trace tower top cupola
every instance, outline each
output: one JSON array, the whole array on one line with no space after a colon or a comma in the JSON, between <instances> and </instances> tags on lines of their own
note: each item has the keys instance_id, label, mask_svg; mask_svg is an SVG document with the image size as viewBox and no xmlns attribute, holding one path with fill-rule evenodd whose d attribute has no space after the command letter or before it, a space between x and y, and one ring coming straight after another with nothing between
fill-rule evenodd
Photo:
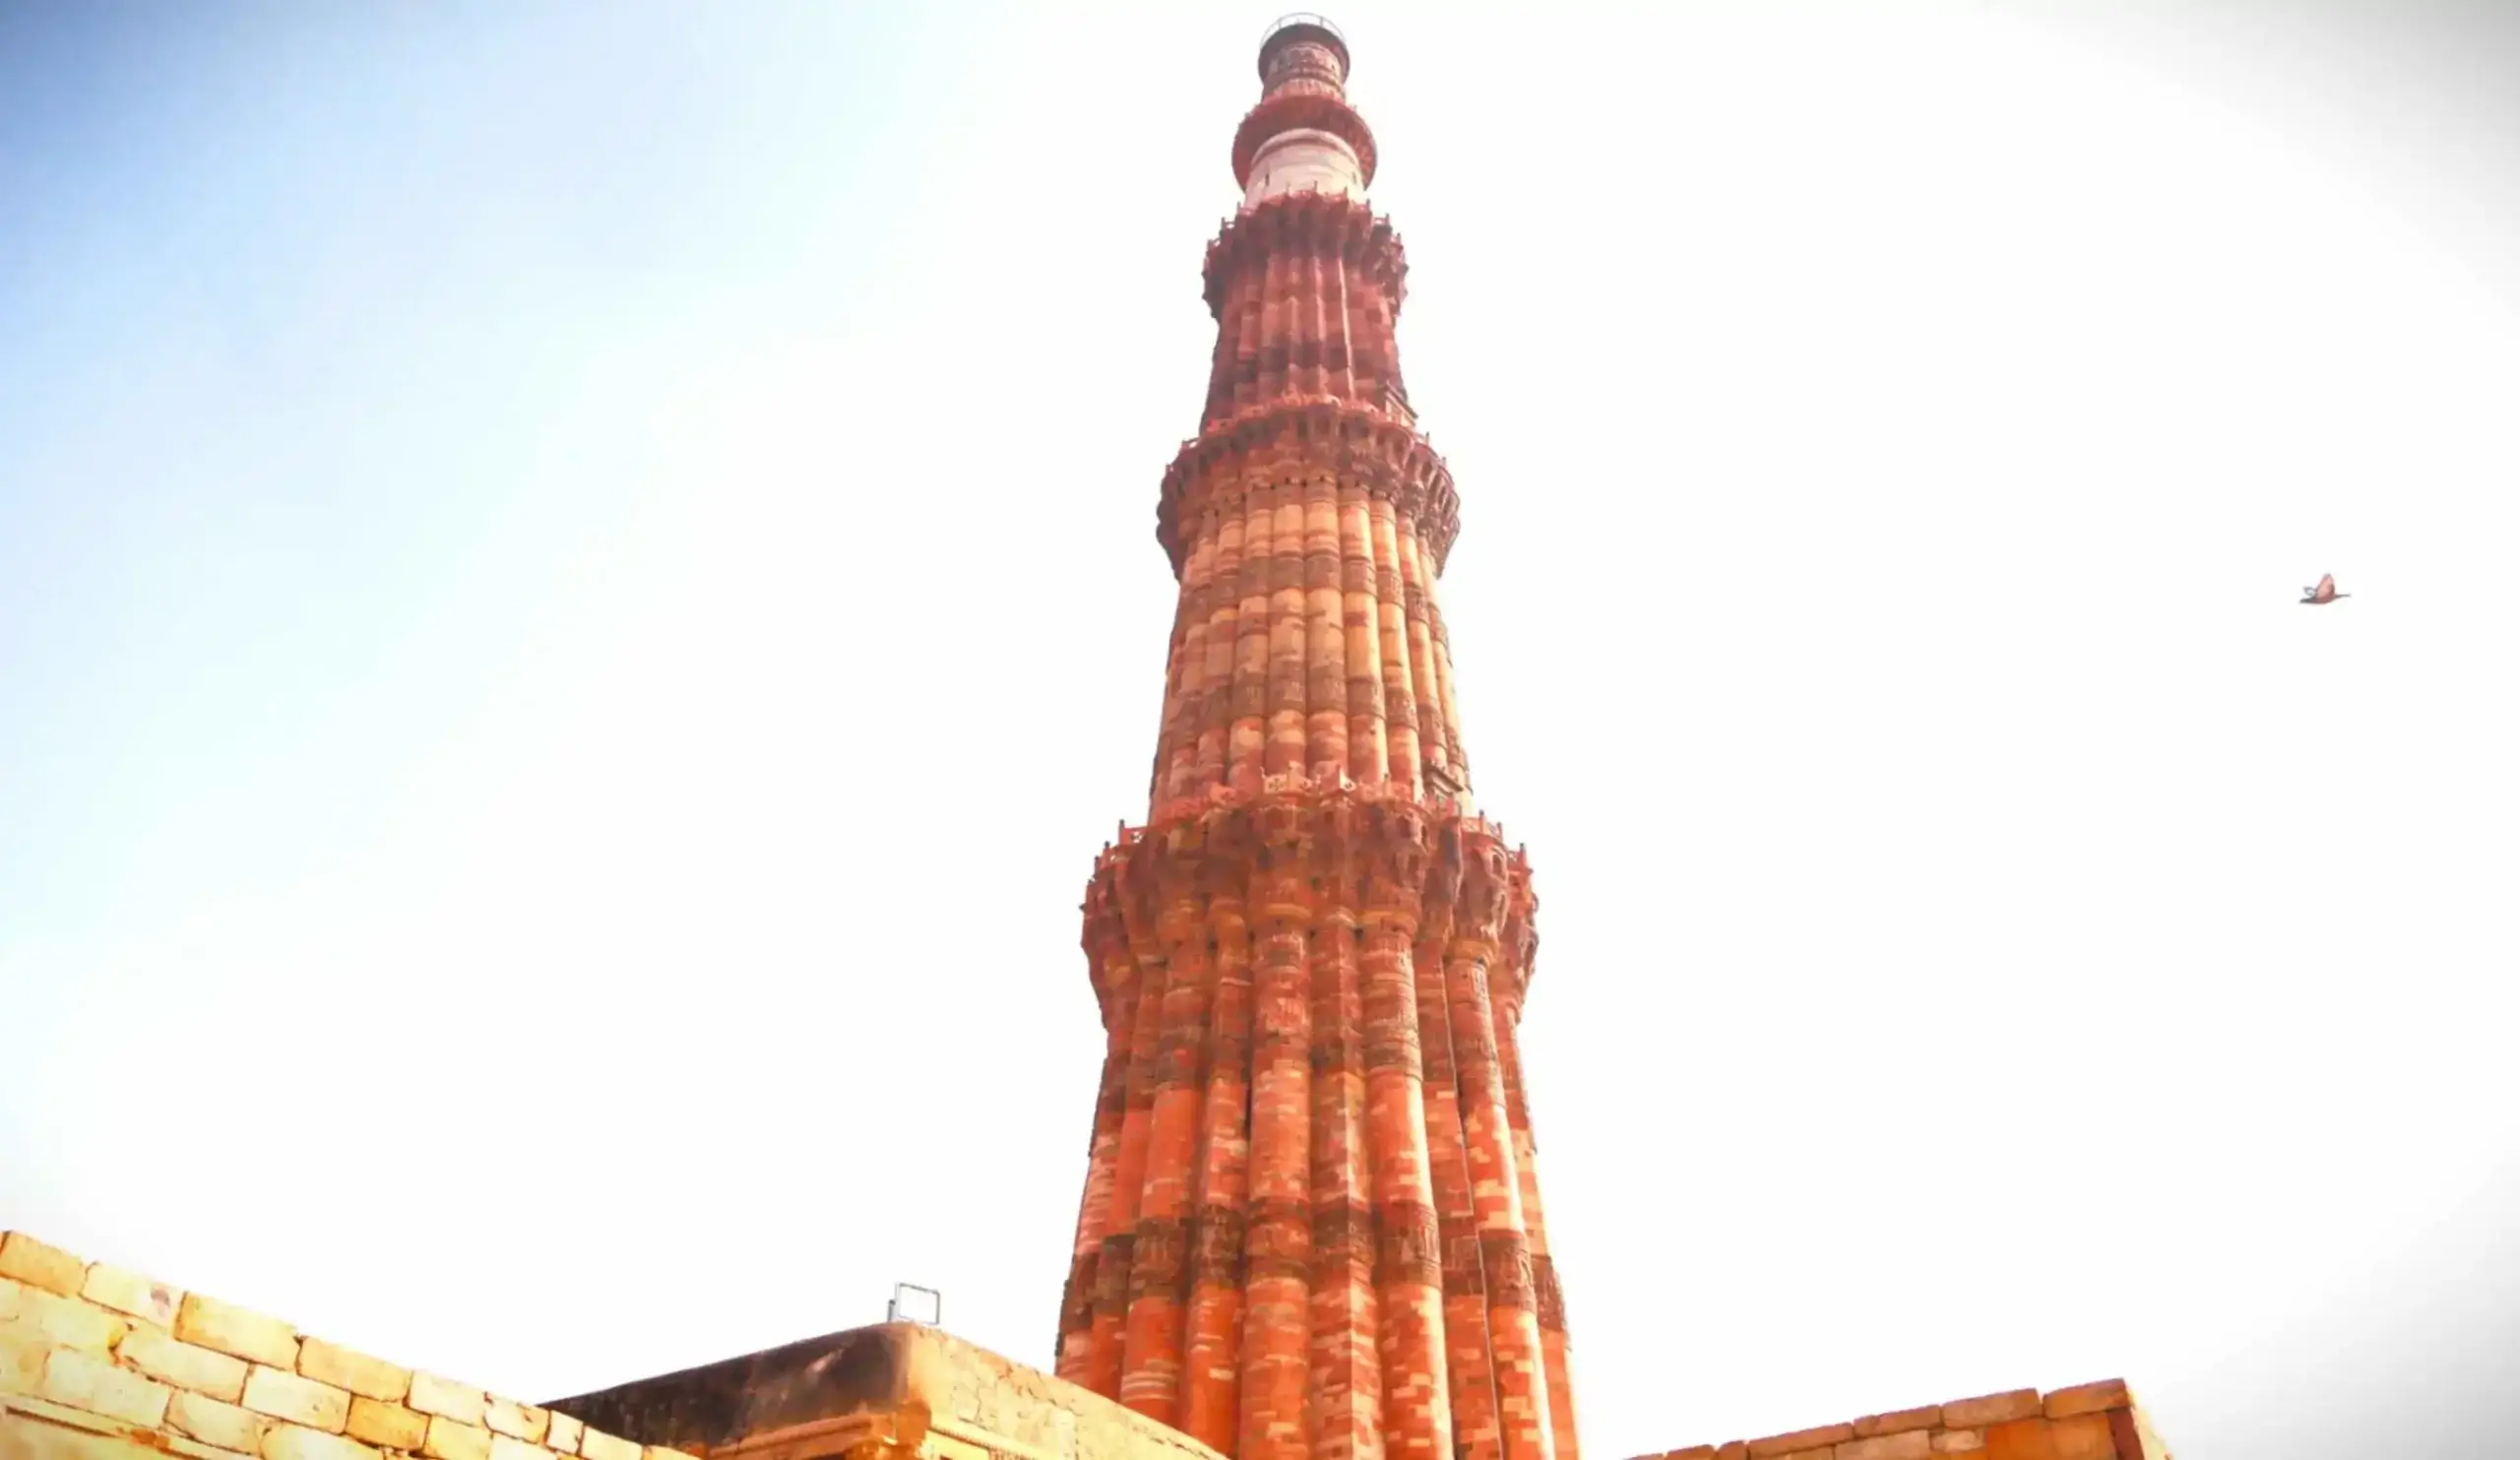
<instances>
[{"instance_id":1,"label":"tower top cupola","mask_svg":"<svg viewBox=\"0 0 2520 1460\"><path fill-rule=\"evenodd\" d=\"M1352 59L1344 36L1326 17L1294 13L1275 22L1263 38L1257 63L1265 95L1236 130L1232 154L1234 175L1246 210L1268 199L1292 192L1313 191L1361 200L1376 168L1372 133L1345 96Z\"/></svg>"}]
</instances>

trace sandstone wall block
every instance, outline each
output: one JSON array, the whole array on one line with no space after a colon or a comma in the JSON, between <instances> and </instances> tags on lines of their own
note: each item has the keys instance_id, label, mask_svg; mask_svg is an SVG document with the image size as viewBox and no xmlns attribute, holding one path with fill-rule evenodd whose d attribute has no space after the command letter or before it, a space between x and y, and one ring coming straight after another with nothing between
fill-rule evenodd
<instances>
[{"instance_id":1,"label":"sandstone wall block","mask_svg":"<svg viewBox=\"0 0 2520 1460\"><path fill-rule=\"evenodd\" d=\"M424 1443L430 1417L398 1404L385 1402L362 1395L353 1395L345 1431L361 1442L392 1450L418 1451Z\"/></svg>"},{"instance_id":2,"label":"sandstone wall block","mask_svg":"<svg viewBox=\"0 0 2520 1460\"><path fill-rule=\"evenodd\" d=\"M182 1291L122 1268L99 1262L90 1266L80 1294L86 1301L140 1319L159 1329L171 1330L183 1295Z\"/></svg>"},{"instance_id":3,"label":"sandstone wall block","mask_svg":"<svg viewBox=\"0 0 2520 1460\"><path fill-rule=\"evenodd\" d=\"M6 1282L16 1313L14 1323L36 1334L52 1346L76 1349L100 1356L109 1355L130 1327L128 1319L77 1298L64 1297L43 1289Z\"/></svg>"},{"instance_id":4,"label":"sandstone wall block","mask_svg":"<svg viewBox=\"0 0 2520 1460\"><path fill-rule=\"evenodd\" d=\"M2095 1412L2049 1422L2049 1442L2055 1460L2118 1460L2108 1412Z\"/></svg>"},{"instance_id":5,"label":"sandstone wall block","mask_svg":"<svg viewBox=\"0 0 2520 1460\"><path fill-rule=\"evenodd\" d=\"M237 1405L180 1389L171 1395L165 1423L172 1428L219 1449L250 1455L259 1455L269 1422Z\"/></svg>"},{"instance_id":6,"label":"sandstone wall block","mask_svg":"<svg viewBox=\"0 0 2520 1460\"><path fill-rule=\"evenodd\" d=\"M75 1255L18 1232L0 1233L0 1275L68 1299L78 1297L86 1280L87 1264Z\"/></svg>"},{"instance_id":7,"label":"sandstone wall block","mask_svg":"<svg viewBox=\"0 0 2520 1460\"><path fill-rule=\"evenodd\" d=\"M1943 1408L1937 1404L1860 1418L1855 1421L1853 1427L1858 1437L1864 1438L1913 1430L1930 1430L1943 1425Z\"/></svg>"},{"instance_id":8,"label":"sandstone wall block","mask_svg":"<svg viewBox=\"0 0 2520 1460\"><path fill-rule=\"evenodd\" d=\"M196 1293L185 1295L177 1310L175 1336L184 1341L254 1362L282 1371L294 1372L298 1355L298 1339L293 1326Z\"/></svg>"},{"instance_id":9,"label":"sandstone wall block","mask_svg":"<svg viewBox=\"0 0 2520 1460\"><path fill-rule=\"evenodd\" d=\"M244 1360L180 1341L158 1328L140 1326L129 1329L115 1351L124 1364L161 1382L232 1404L239 1402L250 1368Z\"/></svg>"},{"instance_id":10,"label":"sandstone wall block","mask_svg":"<svg viewBox=\"0 0 2520 1460\"><path fill-rule=\"evenodd\" d=\"M466 1425L480 1427L486 1410L486 1396L482 1390L460 1384L425 1371L413 1370L406 1402L410 1409Z\"/></svg>"},{"instance_id":11,"label":"sandstone wall block","mask_svg":"<svg viewBox=\"0 0 2520 1460\"><path fill-rule=\"evenodd\" d=\"M495 1396L485 1396L484 1424L493 1431L520 1439L538 1447L549 1428L549 1411Z\"/></svg>"},{"instance_id":12,"label":"sandstone wall block","mask_svg":"<svg viewBox=\"0 0 2520 1460\"><path fill-rule=\"evenodd\" d=\"M2119 1379L2110 1379L2054 1391L2048 1395L2043 1406L2046 1418L2059 1420L2115 1409L2130 1408L2134 1402L2125 1383Z\"/></svg>"},{"instance_id":13,"label":"sandstone wall block","mask_svg":"<svg viewBox=\"0 0 2520 1460\"><path fill-rule=\"evenodd\" d=\"M375 1449L340 1434L284 1424L273 1427L266 1434L260 1460L384 1460Z\"/></svg>"},{"instance_id":14,"label":"sandstone wall block","mask_svg":"<svg viewBox=\"0 0 2520 1460\"><path fill-rule=\"evenodd\" d=\"M33 1394L40 1391L44 1369L53 1346L30 1326L14 1322L0 1322L0 1393Z\"/></svg>"},{"instance_id":15,"label":"sandstone wall block","mask_svg":"<svg viewBox=\"0 0 2520 1460\"><path fill-rule=\"evenodd\" d=\"M491 1432L483 1428L438 1416L431 1418L421 1451L432 1460L489 1460Z\"/></svg>"},{"instance_id":16,"label":"sandstone wall block","mask_svg":"<svg viewBox=\"0 0 2520 1460\"><path fill-rule=\"evenodd\" d=\"M1984 1431L1984 1460L2055 1460L2048 1424L2045 1419L2036 1417L1989 1426Z\"/></svg>"},{"instance_id":17,"label":"sandstone wall block","mask_svg":"<svg viewBox=\"0 0 2520 1460\"><path fill-rule=\"evenodd\" d=\"M0 1455L12 1460L163 1460L162 1454L119 1435L66 1428L22 1414L0 1412Z\"/></svg>"},{"instance_id":18,"label":"sandstone wall block","mask_svg":"<svg viewBox=\"0 0 2520 1460\"><path fill-rule=\"evenodd\" d=\"M161 1425L172 1393L167 1387L88 1353L57 1348L47 1358L40 1396L66 1406L148 1428Z\"/></svg>"},{"instance_id":19,"label":"sandstone wall block","mask_svg":"<svg viewBox=\"0 0 2520 1460\"><path fill-rule=\"evenodd\" d=\"M297 1368L299 1374L370 1399L397 1404L406 1398L411 1382L410 1370L311 1336L302 1341Z\"/></svg>"},{"instance_id":20,"label":"sandstone wall block","mask_svg":"<svg viewBox=\"0 0 2520 1460\"><path fill-rule=\"evenodd\" d=\"M1932 1437L1931 1450L1937 1454L1973 1453L1984 1449L1984 1431L1976 1428L1938 1430Z\"/></svg>"},{"instance_id":21,"label":"sandstone wall block","mask_svg":"<svg viewBox=\"0 0 2520 1460\"><path fill-rule=\"evenodd\" d=\"M2025 1389L1949 1402L1942 1405L1944 1427L1951 1428L1983 1428L1992 1425L2038 1416L2042 1413L2042 1398L2036 1389Z\"/></svg>"},{"instance_id":22,"label":"sandstone wall block","mask_svg":"<svg viewBox=\"0 0 2520 1460\"><path fill-rule=\"evenodd\" d=\"M1829 1455L1837 1444L1857 1437L1851 1425L1839 1424L1749 1440L1745 1451L1750 1460L1782 1460L1805 1451L1816 1451Z\"/></svg>"},{"instance_id":23,"label":"sandstone wall block","mask_svg":"<svg viewBox=\"0 0 2520 1460\"><path fill-rule=\"evenodd\" d=\"M549 1427L543 1442L547 1447L563 1455L576 1455L584 1427L582 1423L574 1418L557 1412L550 1412Z\"/></svg>"},{"instance_id":24,"label":"sandstone wall block","mask_svg":"<svg viewBox=\"0 0 2520 1460\"><path fill-rule=\"evenodd\" d=\"M582 1434L579 1453L586 1460L643 1460L642 1446L591 1428L585 1428Z\"/></svg>"},{"instance_id":25,"label":"sandstone wall block","mask_svg":"<svg viewBox=\"0 0 2520 1460\"><path fill-rule=\"evenodd\" d=\"M350 1396L346 1390L284 1370L257 1365L248 1377L241 1403L249 1410L317 1430L339 1433L346 1428Z\"/></svg>"},{"instance_id":26,"label":"sandstone wall block","mask_svg":"<svg viewBox=\"0 0 2520 1460\"><path fill-rule=\"evenodd\" d=\"M505 1434L494 1433L491 1437L489 1450L490 1460L549 1460L549 1454L539 1446Z\"/></svg>"},{"instance_id":27,"label":"sandstone wall block","mask_svg":"<svg viewBox=\"0 0 2520 1460\"><path fill-rule=\"evenodd\" d=\"M1925 1460L1931 1453L1930 1436L1927 1430L1913 1428L1889 1434L1852 1439L1835 1446L1835 1460Z\"/></svg>"}]
</instances>

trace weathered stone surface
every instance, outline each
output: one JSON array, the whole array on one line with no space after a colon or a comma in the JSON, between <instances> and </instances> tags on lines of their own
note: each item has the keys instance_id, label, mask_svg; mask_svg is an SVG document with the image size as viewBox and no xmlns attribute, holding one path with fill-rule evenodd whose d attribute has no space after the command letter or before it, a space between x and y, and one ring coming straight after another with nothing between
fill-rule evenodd
<instances>
[{"instance_id":1,"label":"weathered stone surface","mask_svg":"<svg viewBox=\"0 0 2520 1460\"><path fill-rule=\"evenodd\" d=\"M51 1346L75 1349L101 1356L110 1354L131 1326L127 1318L78 1298L64 1297L50 1291L0 1280L8 1290L5 1302L14 1309L15 1317L10 1320L14 1325L38 1337Z\"/></svg>"},{"instance_id":2,"label":"weathered stone surface","mask_svg":"<svg viewBox=\"0 0 2520 1460\"><path fill-rule=\"evenodd\" d=\"M1949 1428L1981 1428L1996 1424L2041 1415L2042 1398L2036 1389L2023 1389L1943 1403L1942 1425Z\"/></svg>"},{"instance_id":3,"label":"weathered stone surface","mask_svg":"<svg viewBox=\"0 0 2520 1460\"><path fill-rule=\"evenodd\" d=\"M584 1426L577 1419L557 1412L545 1411L550 1415L549 1428L544 1440L546 1446L563 1455L576 1455Z\"/></svg>"},{"instance_id":4,"label":"weathered stone surface","mask_svg":"<svg viewBox=\"0 0 2520 1460\"><path fill-rule=\"evenodd\" d=\"M198 1393L179 1390L172 1394L165 1421L170 1428L220 1449L251 1455L258 1454L271 1422L236 1405Z\"/></svg>"},{"instance_id":5,"label":"weathered stone surface","mask_svg":"<svg viewBox=\"0 0 2520 1460\"><path fill-rule=\"evenodd\" d=\"M485 1403L484 1422L487 1428L498 1433L521 1439L538 1446L549 1428L549 1414L547 1410L495 1396L488 1396Z\"/></svg>"},{"instance_id":6,"label":"weathered stone surface","mask_svg":"<svg viewBox=\"0 0 2520 1460\"><path fill-rule=\"evenodd\" d=\"M1922 1460L1930 1455L1930 1435L1926 1430L1914 1428L1885 1434L1852 1439L1836 1445L1834 1460Z\"/></svg>"},{"instance_id":7,"label":"weathered stone surface","mask_svg":"<svg viewBox=\"0 0 2520 1460\"><path fill-rule=\"evenodd\" d=\"M0 1233L0 1276L66 1298L77 1298L85 1284L87 1264L79 1257L19 1232Z\"/></svg>"},{"instance_id":8,"label":"weathered stone surface","mask_svg":"<svg viewBox=\"0 0 2520 1460\"><path fill-rule=\"evenodd\" d=\"M284 1424L273 1426L266 1435L261 1453L262 1460L384 1460L377 1451L364 1444L341 1434Z\"/></svg>"},{"instance_id":9,"label":"weathered stone surface","mask_svg":"<svg viewBox=\"0 0 2520 1460\"><path fill-rule=\"evenodd\" d=\"M309 1428L338 1433L346 1428L350 1396L346 1390L283 1370L258 1365L250 1372L240 1403L249 1410Z\"/></svg>"},{"instance_id":10,"label":"weathered stone surface","mask_svg":"<svg viewBox=\"0 0 2520 1460\"><path fill-rule=\"evenodd\" d=\"M490 1444L490 1460L550 1460L549 1453L540 1446L504 1434L493 1432Z\"/></svg>"},{"instance_id":11,"label":"weathered stone surface","mask_svg":"<svg viewBox=\"0 0 2520 1460\"><path fill-rule=\"evenodd\" d=\"M41 1388L44 1368L53 1346L32 1327L15 1322L0 1322L0 1393L36 1394Z\"/></svg>"},{"instance_id":12,"label":"weathered stone surface","mask_svg":"<svg viewBox=\"0 0 2520 1460\"><path fill-rule=\"evenodd\" d=\"M1942 1406L1929 1405L1917 1408L1864 1417L1855 1421L1853 1427L1858 1438L1897 1433L1910 1430L1932 1429L1942 1425Z\"/></svg>"},{"instance_id":13,"label":"weathered stone surface","mask_svg":"<svg viewBox=\"0 0 2520 1460\"><path fill-rule=\"evenodd\" d=\"M581 1434L580 1454L587 1460L642 1460L642 1446L592 1428L584 1428Z\"/></svg>"},{"instance_id":14,"label":"weathered stone surface","mask_svg":"<svg viewBox=\"0 0 2520 1460\"><path fill-rule=\"evenodd\" d=\"M253 1453L228 1450L173 1433L164 1433L152 1436L164 1446L165 1451L184 1460L259 1460Z\"/></svg>"},{"instance_id":15,"label":"weathered stone surface","mask_svg":"<svg viewBox=\"0 0 2520 1460\"><path fill-rule=\"evenodd\" d=\"M178 1307L174 1332L178 1339L282 1370L294 1372L298 1350L297 1334L291 1325L197 1293L186 1294Z\"/></svg>"},{"instance_id":16,"label":"weathered stone surface","mask_svg":"<svg viewBox=\"0 0 2520 1460\"><path fill-rule=\"evenodd\" d=\"M89 1301L140 1319L160 1329L172 1329L183 1293L178 1289L125 1269L99 1262L89 1267L80 1295Z\"/></svg>"},{"instance_id":17,"label":"weathered stone surface","mask_svg":"<svg viewBox=\"0 0 2520 1460\"><path fill-rule=\"evenodd\" d=\"M424 1453L433 1460L488 1460L492 1435L488 1429L437 1416L431 1419L422 1448Z\"/></svg>"},{"instance_id":18,"label":"weathered stone surface","mask_svg":"<svg viewBox=\"0 0 2520 1460\"><path fill-rule=\"evenodd\" d=\"M72 1428L18 1413L0 1413L0 1456L8 1460L164 1460L160 1452L114 1433Z\"/></svg>"},{"instance_id":19,"label":"weathered stone surface","mask_svg":"<svg viewBox=\"0 0 2520 1460\"><path fill-rule=\"evenodd\" d=\"M311 1336L301 1341L297 1371L304 1376L375 1400L399 1404L409 1393L412 1376L409 1369Z\"/></svg>"},{"instance_id":20,"label":"weathered stone surface","mask_svg":"<svg viewBox=\"0 0 2520 1460\"><path fill-rule=\"evenodd\" d=\"M1839 1443L1857 1437L1851 1425L1839 1424L1748 1440L1747 1453L1751 1460L1775 1460L1806 1450L1831 1450Z\"/></svg>"},{"instance_id":21,"label":"weathered stone surface","mask_svg":"<svg viewBox=\"0 0 2520 1460\"><path fill-rule=\"evenodd\" d=\"M2053 1391L2046 1397L2043 1408L2047 1419L2058 1420L2119 1408L2130 1408L2134 1401L2122 1379L2110 1379Z\"/></svg>"},{"instance_id":22,"label":"weathered stone surface","mask_svg":"<svg viewBox=\"0 0 2520 1460\"><path fill-rule=\"evenodd\" d=\"M1932 1450L1936 1453L1972 1453L1984 1449L1984 1431L1974 1428L1938 1430L1932 1436Z\"/></svg>"},{"instance_id":23,"label":"weathered stone surface","mask_svg":"<svg viewBox=\"0 0 2520 1460\"><path fill-rule=\"evenodd\" d=\"M250 1368L245 1361L179 1340L157 1328L139 1325L126 1333L116 1350L123 1364L167 1384L233 1404L239 1400Z\"/></svg>"},{"instance_id":24,"label":"weathered stone surface","mask_svg":"<svg viewBox=\"0 0 2520 1460\"><path fill-rule=\"evenodd\" d=\"M345 1430L348 1435L365 1443L392 1450L416 1451L423 1445L430 1417L397 1404L378 1400L361 1395L353 1395Z\"/></svg>"},{"instance_id":25,"label":"weathered stone surface","mask_svg":"<svg viewBox=\"0 0 2520 1460\"><path fill-rule=\"evenodd\" d=\"M2042 1418L2030 1418L1989 1426L1984 1430L1984 1460L2055 1460L2048 1422Z\"/></svg>"},{"instance_id":26,"label":"weathered stone surface","mask_svg":"<svg viewBox=\"0 0 2520 1460\"><path fill-rule=\"evenodd\" d=\"M2049 1422L2049 1442L2055 1460L2116 1460L2116 1449L2112 1435L2110 1412L2097 1410Z\"/></svg>"},{"instance_id":27,"label":"weathered stone surface","mask_svg":"<svg viewBox=\"0 0 2520 1460\"><path fill-rule=\"evenodd\" d=\"M167 1387L86 1352L57 1348L47 1357L40 1396L66 1406L153 1428L162 1423L171 1392Z\"/></svg>"},{"instance_id":28,"label":"weathered stone surface","mask_svg":"<svg viewBox=\"0 0 2520 1460\"><path fill-rule=\"evenodd\" d=\"M411 1375L406 1402L410 1409L466 1425L481 1427L487 1404L486 1395L481 1389L457 1383L426 1371L414 1370Z\"/></svg>"}]
</instances>

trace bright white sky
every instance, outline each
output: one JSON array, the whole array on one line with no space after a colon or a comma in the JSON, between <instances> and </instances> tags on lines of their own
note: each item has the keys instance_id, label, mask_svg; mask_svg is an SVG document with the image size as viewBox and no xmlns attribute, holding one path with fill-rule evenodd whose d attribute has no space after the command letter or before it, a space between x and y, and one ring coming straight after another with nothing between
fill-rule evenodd
<instances>
[{"instance_id":1,"label":"bright white sky","mask_svg":"<svg viewBox=\"0 0 2520 1460\"><path fill-rule=\"evenodd\" d=\"M403 1360L543 1399L876 1319L896 1278L941 1286L951 1329L1046 1365L1100 1058L1075 909L1095 849L1143 804L1173 587L1151 534L1158 474L1197 416L1212 336L1197 286L1266 12L1222 8L761 4L54 7L0 29L0 1220ZM1383 141L1377 197L1415 248L1402 345L1413 395L1461 480L1466 528L1443 585L1479 790L1540 867L1544 950L1526 1033L1553 1236L1568 1287L1588 1451L1603 1460L2004 1387L2127 1375L2193 1458L2479 1454L2488 1411L2520 1424L2520 1083L2511 1049L2520 782L2511 748L2520 441L2520 49L2507 11L2227 9L2211 27L2155 10L1724 6L1562 16L1354 5L1355 97ZM2316 612L2293 600L2331 569L2354 600Z\"/></svg>"}]
</instances>

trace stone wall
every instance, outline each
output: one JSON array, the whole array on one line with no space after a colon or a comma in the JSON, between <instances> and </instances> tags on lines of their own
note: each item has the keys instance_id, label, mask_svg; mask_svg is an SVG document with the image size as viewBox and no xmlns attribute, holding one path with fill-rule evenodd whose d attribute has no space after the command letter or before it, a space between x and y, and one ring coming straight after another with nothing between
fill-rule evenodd
<instances>
[{"instance_id":1,"label":"stone wall","mask_svg":"<svg viewBox=\"0 0 2520 1460\"><path fill-rule=\"evenodd\" d=\"M675 1391L675 1376L538 1407L298 1333L290 1324L100 1262L94 1264L20 1233L0 1234L0 1460L699 1460L694 1451L758 1460L1216 1460L1215 1453L1107 1400L932 1330L893 1324L789 1347L854 1362L807 1364L770 1387L741 1360L693 1373L741 1368L735 1406L591 1402ZM574 1409L640 1431L635 1441L572 1415Z\"/></svg>"},{"instance_id":2,"label":"stone wall","mask_svg":"<svg viewBox=\"0 0 2520 1460\"><path fill-rule=\"evenodd\" d=\"M20 1233L0 1234L0 1460L690 1460L687 1456L589 1429L573 1419L430 1373L411 1370L297 1331L288 1323L101 1262L92 1263Z\"/></svg>"},{"instance_id":3,"label":"stone wall","mask_svg":"<svg viewBox=\"0 0 2520 1460\"><path fill-rule=\"evenodd\" d=\"M1748 1440L1677 1449L1637 1460L1936 1460L1949 1455L1971 1460L2173 1460L2122 1380L2109 1380L2048 1392L2025 1389L1859 1418L1850 1422Z\"/></svg>"}]
</instances>

